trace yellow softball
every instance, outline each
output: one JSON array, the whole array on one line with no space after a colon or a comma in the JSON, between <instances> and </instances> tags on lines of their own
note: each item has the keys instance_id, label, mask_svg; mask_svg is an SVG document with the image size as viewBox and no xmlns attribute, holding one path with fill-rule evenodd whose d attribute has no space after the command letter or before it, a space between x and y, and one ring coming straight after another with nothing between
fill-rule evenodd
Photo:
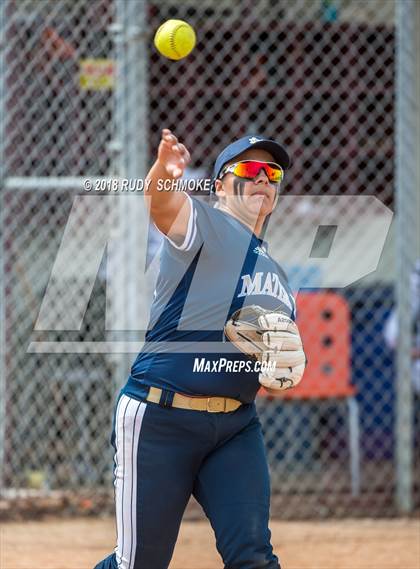
<instances>
[{"instance_id":1,"label":"yellow softball","mask_svg":"<svg viewBox=\"0 0 420 569\"><path fill-rule=\"evenodd\" d=\"M178 60L187 56L193 49L196 43L196 35L194 30L191 25L182 20L172 19L163 23L157 30L154 39L155 46L160 53L171 60Z\"/></svg>"}]
</instances>

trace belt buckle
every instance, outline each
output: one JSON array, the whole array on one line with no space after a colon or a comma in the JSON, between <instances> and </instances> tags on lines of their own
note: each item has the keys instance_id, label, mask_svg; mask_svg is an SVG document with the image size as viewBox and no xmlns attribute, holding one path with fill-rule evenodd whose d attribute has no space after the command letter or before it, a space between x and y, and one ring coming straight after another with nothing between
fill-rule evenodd
<instances>
[{"instance_id":1,"label":"belt buckle","mask_svg":"<svg viewBox=\"0 0 420 569\"><path fill-rule=\"evenodd\" d=\"M225 412L226 410L226 398L220 397L208 397L206 406L207 412L213 413L216 412ZM213 404L217 407L212 407L214 406L211 404Z\"/></svg>"}]
</instances>

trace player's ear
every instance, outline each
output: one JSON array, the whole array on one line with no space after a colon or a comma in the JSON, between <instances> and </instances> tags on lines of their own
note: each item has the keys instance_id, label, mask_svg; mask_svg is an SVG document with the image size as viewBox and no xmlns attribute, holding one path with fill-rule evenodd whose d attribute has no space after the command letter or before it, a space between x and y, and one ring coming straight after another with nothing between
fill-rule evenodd
<instances>
[{"instance_id":1,"label":"player's ear","mask_svg":"<svg viewBox=\"0 0 420 569\"><path fill-rule=\"evenodd\" d=\"M220 179L216 179L215 182L215 192L218 197L224 197L226 194L225 190L223 188L223 184L221 180Z\"/></svg>"}]
</instances>

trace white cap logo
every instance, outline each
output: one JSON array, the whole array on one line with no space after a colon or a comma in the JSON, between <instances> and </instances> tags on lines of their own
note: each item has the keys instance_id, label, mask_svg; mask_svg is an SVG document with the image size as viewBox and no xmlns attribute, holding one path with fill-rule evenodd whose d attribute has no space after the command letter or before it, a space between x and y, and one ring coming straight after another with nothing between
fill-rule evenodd
<instances>
[{"instance_id":1,"label":"white cap logo","mask_svg":"<svg viewBox=\"0 0 420 569\"><path fill-rule=\"evenodd\" d=\"M262 139L259 139L255 137L251 137L250 139L249 137L249 142L250 144L254 144L258 142L262 141Z\"/></svg>"}]
</instances>

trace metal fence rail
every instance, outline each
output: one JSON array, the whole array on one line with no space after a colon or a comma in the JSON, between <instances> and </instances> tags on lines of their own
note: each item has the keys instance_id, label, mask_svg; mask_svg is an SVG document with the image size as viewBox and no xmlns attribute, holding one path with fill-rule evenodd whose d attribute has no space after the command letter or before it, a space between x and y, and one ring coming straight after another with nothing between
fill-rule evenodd
<instances>
[{"instance_id":1,"label":"metal fence rail","mask_svg":"<svg viewBox=\"0 0 420 569\"><path fill-rule=\"evenodd\" d=\"M328 396L286 401L259 398L258 404L265 433L274 489L284 497L283 517L337 514L392 515L399 508L410 512L419 498L419 488L414 487L416 463L410 452L418 442L418 425L408 429L420 401L410 378L396 381L397 352L400 372L412 367L408 348L413 341L413 325L404 326L399 353L386 333L398 290L401 309L400 322L413 323L408 287L416 256L413 246L404 262L400 256L419 223L402 192L414 192L401 153L414 156L419 134L409 116L417 112L406 82L416 66L412 21L418 16L416 2L335 0L327 1L160 0L155 2L111 0L5 0L1 5L2 58L0 68L1 169L0 188L1 411L0 468L3 494L14 488L40 488L48 494L55 490L100 492L111 487L112 451L108 443L114 398L134 354L97 353L96 342L140 341L132 315L146 313L152 285L138 284L136 267L143 266L147 226L142 200L117 200L102 193L95 202L74 202L77 197L87 198L82 181L123 177L142 178L154 156L162 127L172 128L193 154L188 175L208 177L218 151L232 140L248 133L268 135L285 143L294 159L276 212L268 230L271 251L279 257L295 288L314 295L327 292L342 299L348 313L348 357L337 377L346 384L347 396L340 396L332 379ZM199 44L187 59L175 62L164 59L153 47L153 33L166 18L186 19L196 30ZM78 246L66 259L66 289L61 291L62 304L49 307L52 325L42 330L37 324L46 290L54 280L54 268L71 215L77 215ZM81 304L92 287L81 327L59 328L63 312ZM84 343L89 353L60 353L60 342ZM53 341L56 353L43 353L28 346ZM354 231L352 242L336 242L341 227ZM378 264L368 241L385 241ZM97 239L94 280L87 268ZM316 342L320 331L315 325L307 331L309 342ZM400 222L386 232L397 203ZM303 250L304 238L313 231L312 248ZM337 233L318 232L319 227L336 227ZM399 502L393 498L399 483Z\"/></svg>"}]
</instances>

